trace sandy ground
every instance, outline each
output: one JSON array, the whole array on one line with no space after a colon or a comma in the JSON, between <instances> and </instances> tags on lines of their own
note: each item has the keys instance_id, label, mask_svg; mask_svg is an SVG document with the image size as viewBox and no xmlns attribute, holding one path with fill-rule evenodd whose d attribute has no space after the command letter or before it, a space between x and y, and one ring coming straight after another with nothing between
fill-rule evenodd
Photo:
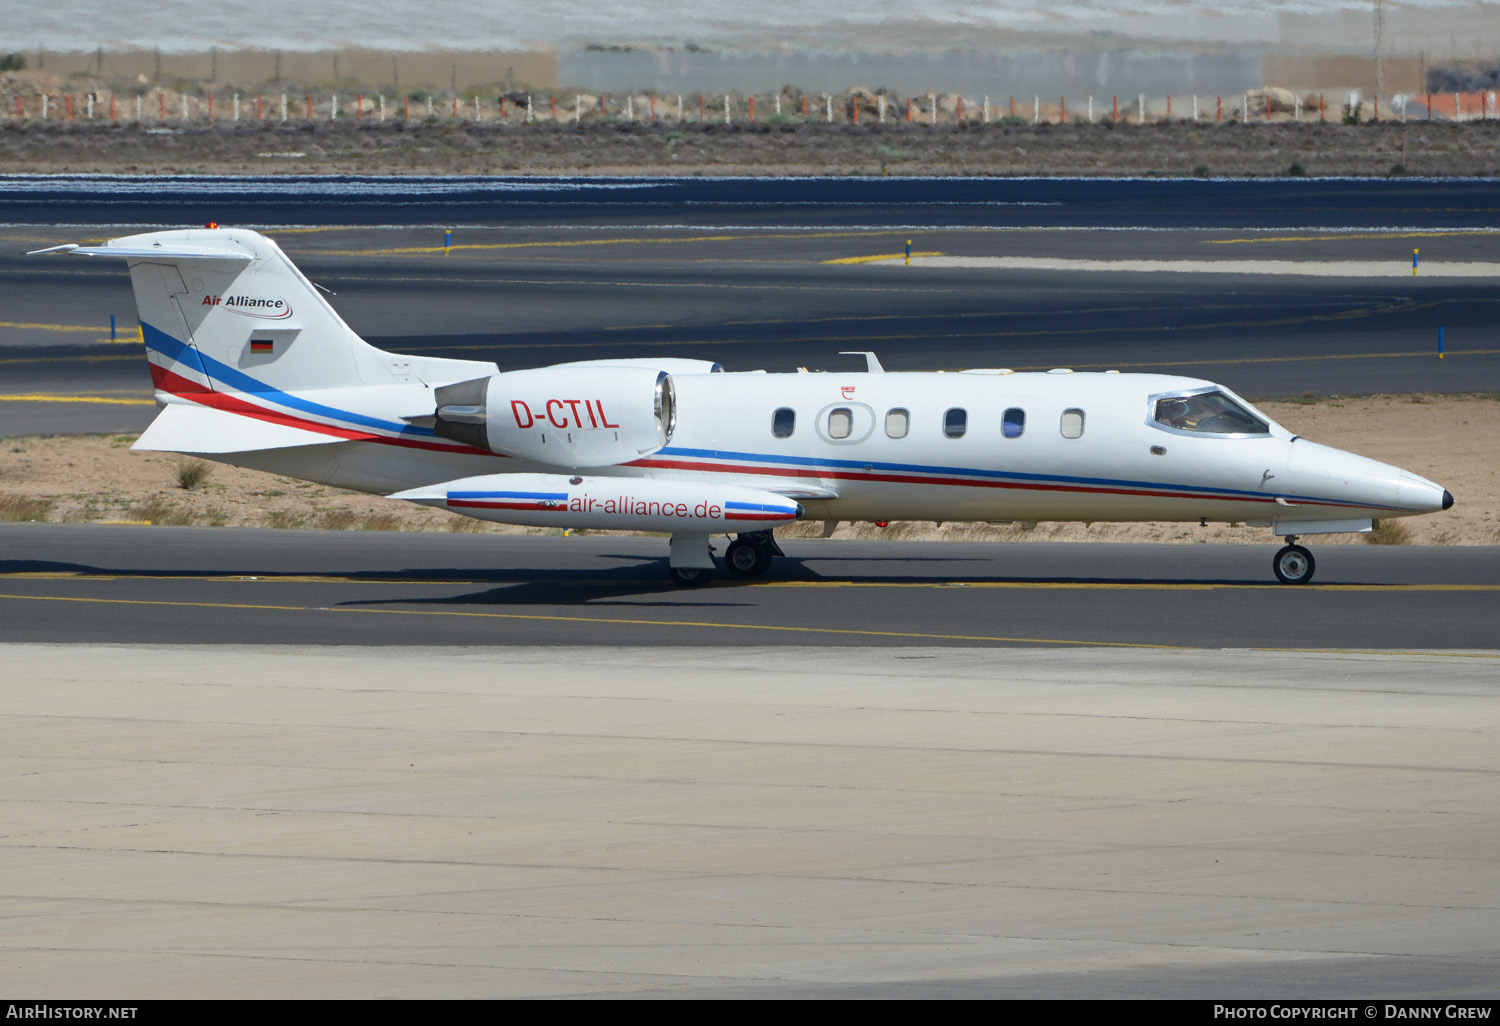
<instances>
[{"instance_id":1,"label":"sandy ground","mask_svg":"<svg viewBox=\"0 0 1500 1026\"><path fill-rule=\"evenodd\" d=\"M544 533L548 531L486 524L442 511L216 464L194 489L179 486L179 468L194 461L170 454L131 452L129 435L13 438L0 443L0 519L66 522L124 522L293 528ZM1388 524L1382 541L1421 544L1500 544L1500 394L1467 396L1385 396L1258 404L1267 415L1305 437L1391 463L1439 482L1457 497L1452 510ZM882 529L870 524L841 524L835 537L930 538L1018 541L1062 540L1266 543L1266 529L1196 524L1019 524L1005 525L896 523ZM782 531L783 536L817 536L822 524L804 523ZM1369 536L1329 536L1328 541L1360 542Z\"/></svg>"},{"instance_id":2,"label":"sandy ground","mask_svg":"<svg viewBox=\"0 0 1500 1026\"><path fill-rule=\"evenodd\" d=\"M1140 176L1384 176L1395 174L1438 176L1492 176L1500 174L1500 120L1447 123L1387 121L1350 126L1333 122L1086 124L877 124L866 119L858 123L631 123L539 124L466 122L254 123L155 126L9 121L0 126L0 173L249 174L787 175Z\"/></svg>"}]
</instances>

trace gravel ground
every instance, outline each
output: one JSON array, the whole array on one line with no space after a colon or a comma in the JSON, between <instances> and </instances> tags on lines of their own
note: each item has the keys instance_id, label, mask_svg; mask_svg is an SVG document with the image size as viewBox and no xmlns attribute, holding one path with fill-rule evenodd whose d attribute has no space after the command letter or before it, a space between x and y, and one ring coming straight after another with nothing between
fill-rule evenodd
<instances>
[{"instance_id":1,"label":"gravel ground","mask_svg":"<svg viewBox=\"0 0 1500 1026\"><path fill-rule=\"evenodd\" d=\"M1055 124L824 124L787 121L730 124L556 123L367 120L363 122L235 123L180 127L11 121L0 128L0 173L406 174L762 175L1187 176L1386 176L1394 174L1471 177L1500 176L1500 122L1259 123Z\"/></svg>"}]
</instances>

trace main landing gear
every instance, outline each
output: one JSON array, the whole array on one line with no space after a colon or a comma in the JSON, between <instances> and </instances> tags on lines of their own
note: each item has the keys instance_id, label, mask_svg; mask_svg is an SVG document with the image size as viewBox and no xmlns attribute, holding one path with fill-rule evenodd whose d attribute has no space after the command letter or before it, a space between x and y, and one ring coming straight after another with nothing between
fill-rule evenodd
<instances>
[{"instance_id":1,"label":"main landing gear","mask_svg":"<svg viewBox=\"0 0 1500 1026\"><path fill-rule=\"evenodd\" d=\"M714 575L715 568L707 536L673 535L672 540L672 554L668 572L674 583L682 587L698 587L707 584ZM770 567L775 556L784 555L774 539L772 532L767 531L739 534L724 553L724 566L733 577L752 578L764 575Z\"/></svg>"},{"instance_id":2,"label":"main landing gear","mask_svg":"<svg viewBox=\"0 0 1500 1026\"><path fill-rule=\"evenodd\" d=\"M735 541L728 546L724 558L725 568L734 576L745 578L760 577L768 571L775 556L784 555L775 541L771 531L739 534Z\"/></svg>"},{"instance_id":3,"label":"main landing gear","mask_svg":"<svg viewBox=\"0 0 1500 1026\"><path fill-rule=\"evenodd\" d=\"M1297 536L1289 535L1285 537L1288 544L1278 551L1273 560L1273 569L1276 576L1283 584L1306 584L1313 578L1316 562L1308 549L1296 544Z\"/></svg>"}]
</instances>

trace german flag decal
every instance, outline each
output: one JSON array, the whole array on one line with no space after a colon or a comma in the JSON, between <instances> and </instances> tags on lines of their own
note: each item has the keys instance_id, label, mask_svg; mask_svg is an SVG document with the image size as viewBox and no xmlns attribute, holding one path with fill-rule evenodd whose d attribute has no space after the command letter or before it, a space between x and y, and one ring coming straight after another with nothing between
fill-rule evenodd
<instances>
[{"instance_id":1,"label":"german flag decal","mask_svg":"<svg viewBox=\"0 0 1500 1026\"><path fill-rule=\"evenodd\" d=\"M250 352L253 354L272 354L274 351L274 344L272 340L251 339L250 344Z\"/></svg>"}]
</instances>

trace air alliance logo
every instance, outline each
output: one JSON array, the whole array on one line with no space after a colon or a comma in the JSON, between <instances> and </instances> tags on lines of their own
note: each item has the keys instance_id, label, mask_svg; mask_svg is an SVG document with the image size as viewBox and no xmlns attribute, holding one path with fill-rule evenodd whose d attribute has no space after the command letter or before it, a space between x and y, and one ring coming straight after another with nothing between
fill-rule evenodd
<instances>
[{"instance_id":1,"label":"air alliance logo","mask_svg":"<svg viewBox=\"0 0 1500 1026\"><path fill-rule=\"evenodd\" d=\"M224 297L213 295L205 295L201 306L222 307L243 315L266 319L284 319L291 316L292 310L290 304L280 298L274 298L234 295Z\"/></svg>"}]
</instances>

